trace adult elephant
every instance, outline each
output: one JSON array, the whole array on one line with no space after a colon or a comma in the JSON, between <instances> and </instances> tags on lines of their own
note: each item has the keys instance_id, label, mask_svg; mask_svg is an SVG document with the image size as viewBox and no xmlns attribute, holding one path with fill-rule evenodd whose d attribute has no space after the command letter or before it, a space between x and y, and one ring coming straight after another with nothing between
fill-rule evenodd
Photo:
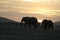
<instances>
[{"instance_id":1,"label":"adult elephant","mask_svg":"<svg viewBox=\"0 0 60 40\"><path fill-rule=\"evenodd\" d=\"M36 17L23 17L21 21L21 23L25 23L24 28L26 28L26 25L29 25L30 30L31 29L31 25L33 25L35 29L37 26L37 24L38 22Z\"/></svg>"},{"instance_id":2,"label":"adult elephant","mask_svg":"<svg viewBox=\"0 0 60 40\"><path fill-rule=\"evenodd\" d=\"M44 29L45 30L50 30L50 27L53 32L53 22L50 20L46 20L46 19L42 21L42 26Z\"/></svg>"}]
</instances>

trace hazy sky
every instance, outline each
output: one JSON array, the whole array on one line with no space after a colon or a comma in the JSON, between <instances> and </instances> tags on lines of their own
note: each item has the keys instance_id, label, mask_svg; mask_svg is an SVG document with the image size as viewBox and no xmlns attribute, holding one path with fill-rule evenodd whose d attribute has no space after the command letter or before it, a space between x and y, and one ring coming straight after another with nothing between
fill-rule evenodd
<instances>
[{"instance_id":1,"label":"hazy sky","mask_svg":"<svg viewBox=\"0 0 60 40\"><path fill-rule=\"evenodd\" d=\"M60 0L0 0L0 16L8 18L16 21L20 21L23 16L34 16L38 18L39 21L40 19L40 21L44 19L50 19L54 21L60 21Z\"/></svg>"}]
</instances>

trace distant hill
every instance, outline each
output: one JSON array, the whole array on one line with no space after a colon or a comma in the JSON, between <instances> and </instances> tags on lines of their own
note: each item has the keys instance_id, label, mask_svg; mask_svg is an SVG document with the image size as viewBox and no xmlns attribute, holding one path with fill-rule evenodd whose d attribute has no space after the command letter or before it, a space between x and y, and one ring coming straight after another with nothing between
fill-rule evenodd
<instances>
[{"instance_id":1,"label":"distant hill","mask_svg":"<svg viewBox=\"0 0 60 40\"><path fill-rule=\"evenodd\" d=\"M59 30L60 32L60 21L56 22L54 22L54 28L55 30Z\"/></svg>"},{"instance_id":2,"label":"distant hill","mask_svg":"<svg viewBox=\"0 0 60 40\"><path fill-rule=\"evenodd\" d=\"M53 23L56 25L60 25L60 21L56 22Z\"/></svg>"},{"instance_id":3,"label":"distant hill","mask_svg":"<svg viewBox=\"0 0 60 40\"><path fill-rule=\"evenodd\" d=\"M15 21L7 18L1 17L0 18L0 22L12 22L19 23Z\"/></svg>"}]
</instances>

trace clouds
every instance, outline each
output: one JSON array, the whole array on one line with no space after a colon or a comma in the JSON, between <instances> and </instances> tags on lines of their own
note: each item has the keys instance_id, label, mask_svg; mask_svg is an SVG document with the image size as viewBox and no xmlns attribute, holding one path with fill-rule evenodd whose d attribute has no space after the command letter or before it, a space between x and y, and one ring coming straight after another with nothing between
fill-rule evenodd
<instances>
[{"instance_id":1,"label":"clouds","mask_svg":"<svg viewBox=\"0 0 60 40\"><path fill-rule=\"evenodd\" d=\"M0 16L4 16L10 18L10 19L14 19L15 20L16 19L17 21L16 17L19 18L19 17L28 16L34 16L38 18L39 19L45 19L43 18L51 19L57 21L55 20L60 20L59 17L60 19L60 0L34 0L36 1L32 0L29 0L30 2L26 2L22 0L0 0ZM7 11L7 15L6 13ZM34 1L35 2L33 2L33 1ZM44 2L46 3L43 3ZM1 13L2 13L2 14L1 15ZM25 14L25 15L24 16L24 14ZM27 0L27 1L28 1L28 0ZM32 2L31 2L31 1L32 1Z\"/></svg>"},{"instance_id":2,"label":"clouds","mask_svg":"<svg viewBox=\"0 0 60 40\"><path fill-rule=\"evenodd\" d=\"M26 2L22 2L22 0L10 0L6 1L8 0L0 2L0 6L1 5L0 7L4 7L15 9L17 9L17 10L25 12L25 11L29 12L27 11L31 12L32 10L33 12L37 11L38 13L39 9L50 10L60 10L60 4L54 3L56 4L50 4L52 3L49 4L37 3Z\"/></svg>"},{"instance_id":3,"label":"clouds","mask_svg":"<svg viewBox=\"0 0 60 40\"><path fill-rule=\"evenodd\" d=\"M22 18L22 17L26 16L30 16L30 17L34 16L35 17L39 20L48 19L55 21L59 21L60 19L59 20L60 16L48 17L46 15L38 14L31 14L21 13L13 11L9 11L7 12L1 12L0 15L1 17L5 17L9 19L14 20L20 22Z\"/></svg>"}]
</instances>

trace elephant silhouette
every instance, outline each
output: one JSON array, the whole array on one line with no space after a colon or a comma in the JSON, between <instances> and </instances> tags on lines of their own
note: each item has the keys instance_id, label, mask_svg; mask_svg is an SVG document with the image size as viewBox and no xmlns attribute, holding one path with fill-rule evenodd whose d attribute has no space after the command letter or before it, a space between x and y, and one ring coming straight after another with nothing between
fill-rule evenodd
<instances>
[{"instance_id":1,"label":"elephant silhouette","mask_svg":"<svg viewBox=\"0 0 60 40\"><path fill-rule=\"evenodd\" d=\"M50 30L50 27L53 32L53 22L50 20L45 19L45 20L42 21L42 24L41 24L45 31L46 30Z\"/></svg>"},{"instance_id":2,"label":"elephant silhouette","mask_svg":"<svg viewBox=\"0 0 60 40\"><path fill-rule=\"evenodd\" d=\"M21 21L21 23L25 23L24 28L25 29L27 24L28 26L29 24L29 29L31 29L31 25L33 25L35 29L36 27L37 29L37 24L38 22L36 17L23 17Z\"/></svg>"}]
</instances>

